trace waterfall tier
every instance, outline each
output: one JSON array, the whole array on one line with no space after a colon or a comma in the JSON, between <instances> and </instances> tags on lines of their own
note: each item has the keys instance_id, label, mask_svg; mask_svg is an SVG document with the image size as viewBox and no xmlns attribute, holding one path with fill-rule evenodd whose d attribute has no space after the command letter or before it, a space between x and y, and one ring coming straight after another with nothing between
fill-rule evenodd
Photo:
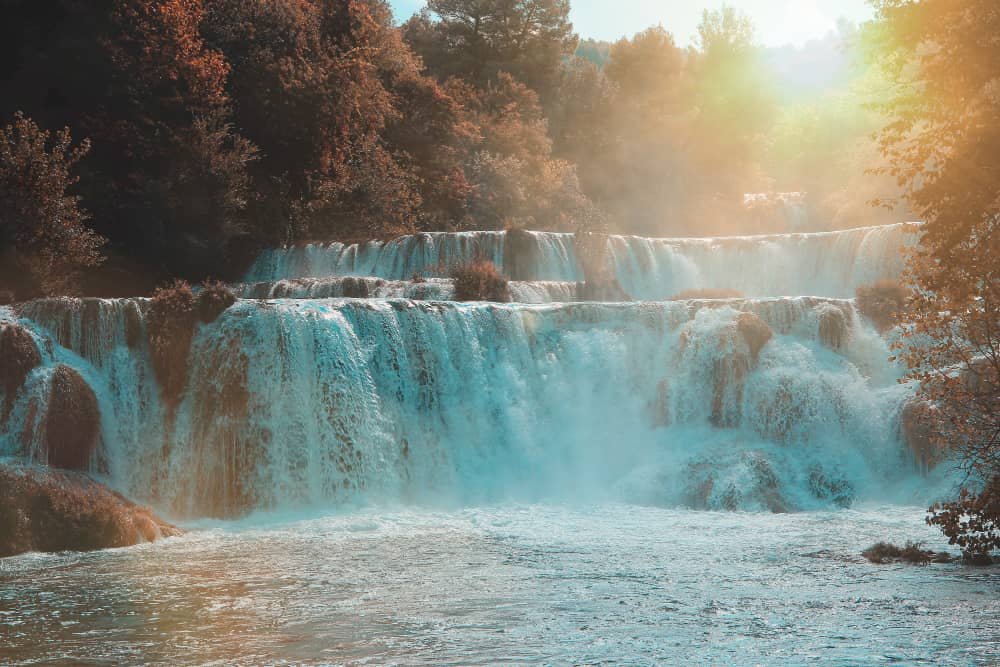
<instances>
[{"instance_id":1,"label":"waterfall tier","mask_svg":"<svg viewBox=\"0 0 1000 667\"><path fill-rule=\"evenodd\" d=\"M100 443L91 465L117 488L181 516L233 516L257 509L370 502L488 502L506 500L615 498L646 503L714 508L782 510L845 505L859 498L883 499L913 476L914 464L899 435L899 414L911 388L898 384L882 338L856 314L852 301L803 297L610 304L495 305L372 299L241 300L210 325L197 325L186 363L186 382L175 407L165 403L155 376L144 300L43 300L0 311L0 320L19 320L37 340L44 360L28 377L0 431L0 455L32 456L43 433L48 386L57 363L74 367L93 389L100 407Z\"/></svg>"},{"instance_id":2,"label":"waterfall tier","mask_svg":"<svg viewBox=\"0 0 1000 667\"><path fill-rule=\"evenodd\" d=\"M735 289L749 297L807 295L849 298L860 285L898 277L903 267L902 250L915 241L919 224L904 223L832 232L712 238L663 239L628 236L607 236L606 254L623 289L636 300L662 300L691 289ZM265 251L247 274L246 282L270 282L288 279L363 276L407 281L415 275L430 277L447 275L448 267L479 257L490 259L513 280L577 282L584 279L573 234L523 232L514 241L507 232L466 232L458 233L428 233L360 245L328 244Z\"/></svg>"}]
</instances>

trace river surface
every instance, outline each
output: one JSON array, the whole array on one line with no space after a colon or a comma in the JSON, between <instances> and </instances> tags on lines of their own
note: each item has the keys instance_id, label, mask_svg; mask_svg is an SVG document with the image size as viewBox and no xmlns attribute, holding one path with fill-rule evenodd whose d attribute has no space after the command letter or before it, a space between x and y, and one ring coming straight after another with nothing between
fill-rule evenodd
<instances>
[{"instance_id":1,"label":"river surface","mask_svg":"<svg viewBox=\"0 0 1000 667\"><path fill-rule=\"evenodd\" d=\"M27 555L0 560L0 664L364 664L437 665L498 664L917 664L982 665L1000 662L1000 567L870 565L857 554L876 540L921 540L932 549L948 548L939 533L922 523L922 508L893 506L785 514L688 511L619 504L587 505L495 505L460 510L366 509L327 515L258 514L243 521L194 524L187 536L145 546L84 554Z\"/></svg>"}]
</instances>

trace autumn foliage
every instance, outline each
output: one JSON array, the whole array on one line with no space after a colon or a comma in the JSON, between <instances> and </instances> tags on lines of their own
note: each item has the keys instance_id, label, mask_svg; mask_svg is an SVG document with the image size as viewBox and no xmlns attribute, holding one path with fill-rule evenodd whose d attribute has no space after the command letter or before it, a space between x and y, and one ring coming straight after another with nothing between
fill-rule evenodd
<instances>
[{"instance_id":1,"label":"autumn foliage","mask_svg":"<svg viewBox=\"0 0 1000 667\"><path fill-rule=\"evenodd\" d=\"M910 257L908 281L914 288L906 304L904 334L897 353L910 369L909 379L919 381L923 425L939 448L954 452L967 475L967 486L956 501L932 506L929 522L937 526L971 558L980 558L1000 547L1000 365L1000 178L1000 126L995 122L1000 112L1000 98L996 94L996 64L1000 58L1000 45L994 37L1000 29L1000 14L991 0L930 0L918 3L901 0L878 1L879 20L872 33L877 57L896 86L882 109L892 120L879 136L890 174L904 186L908 203L925 221L920 244Z\"/></svg>"}]
</instances>

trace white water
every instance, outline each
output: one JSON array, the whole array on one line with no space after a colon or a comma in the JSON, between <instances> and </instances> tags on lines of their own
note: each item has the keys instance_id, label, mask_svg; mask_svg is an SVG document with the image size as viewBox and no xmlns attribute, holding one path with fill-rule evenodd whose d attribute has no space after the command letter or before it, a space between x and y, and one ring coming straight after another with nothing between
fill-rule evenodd
<instances>
[{"instance_id":1,"label":"white water","mask_svg":"<svg viewBox=\"0 0 1000 667\"><path fill-rule=\"evenodd\" d=\"M77 368L96 392L102 413L101 443L92 469L109 484L195 530L165 543L85 555L29 555L0 561L0 661L282 664L704 663L987 663L997 659L1000 577L996 569L874 567L857 556L875 540L925 540L932 549L945 548L940 535L922 523L922 507L954 490L947 465L922 477L900 435L899 412L913 388L900 383L885 342L845 298L781 297L785 292L849 296L857 283L894 275L905 236L895 226L833 234L685 240L610 239L619 280L634 295L668 295L685 288L734 288L766 298L608 304L577 303L572 237L539 234L538 276L565 282L517 281L514 304L453 304L448 280L407 281L416 269L488 251L503 262L502 233L447 235L366 247L277 251L262 258L241 300L214 323L198 327L187 363L188 380L175 414L161 400L148 347L144 300L49 300L0 311L0 320L19 320L37 336L45 362L30 375L0 433L0 456L31 457L38 449L47 382L57 362ZM774 332L755 358L736 324L745 312L759 316Z\"/></svg>"},{"instance_id":2,"label":"white water","mask_svg":"<svg viewBox=\"0 0 1000 667\"><path fill-rule=\"evenodd\" d=\"M698 512L603 504L599 506L514 505L447 511L381 509L320 517L257 517L252 521L214 526L163 543L94 554L30 555L0 562L0 662L7 664L201 664L356 664L435 665L537 664L716 665L794 664L855 665L897 664L988 665L1000 660L1000 572L995 568L874 566L859 559L858 552L877 540L923 539L933 548L944 547L941 535L921 523L921 508L872 506L857 510L784 514Z\"/></svg>"},{"instance_id":3,"label":"white water","mask_svg":"<svg viewBox=\"0 0 1000 667\"><path fill-rule=\"evenodd\" d=\"M444 278L428 278L421 281L386 280L381 278L347 276L341 277L288 279L269 282L247 283L232 286L235 294L242 298L263 299L293 298L298 299L359 298L406 299L426 301L449 301L454 299L454 290L452 280ZM572 302L578 300L577 283L554 281L510 281L511 301L522 303Z\"/></svg>"},{"instance_id":4,"label":"white water","mask_svg":"<svg viewBox=\"0 0 1000 667\"><path fill-rule=\"evenodd\" d=\"M465 504L503 500L632 501L655 505L761 510L824 508L866 499L927 503L937 490L916 479L910 454L900 440L898 416L910 388L898 384L884 341L843 300L789 299L527 306L372 300L309 300L242 301L197 333L190 355L188 386L172 421L159 397L147 348L127 348L127 312L140 312L142 302L60 300L28 304L21 312L53 349L53 358L78 366L98 394L104 425L100 459L115 486L180 516L232 516L252 509L411 500ZM733 328L741 311L756 312L776 332L745 377L733 370L749 354ZM1 437L0 454L18 454L29 397L42 395L47 369L35 371ZM819 339L819 318L830 308L845 317L847 341L832 350Z\"/></svg>"},{"instance_id":5,"label":"white water","mask_svg":"<svg viewBox=\"0 0 1000 667\"><path fill-rule=\"evenodd\" d=\"M734 289L748 296L789 296L806 295L849 298L860 285L898 276L903 266L902 249L915 240L917 225L899 224L833 232L713 238L661 239L627 236L609 236L610 253L619 282L634 299L663 300L689 289ZM284 279L341 276L372 276L396 280L410 279L414 274L443 275L449 266L483 255L504 269L505 232L469 232L450 234L441 233L402 237L386 243L374 242L361 246L332 243L264 252L247 275L246 282L264 282ZM519 258L517 271L508 271L512 279L534 281L582 281L572 234L531 232L529 236L534 243L530 258Z\"/></svg>"}]
</instances>

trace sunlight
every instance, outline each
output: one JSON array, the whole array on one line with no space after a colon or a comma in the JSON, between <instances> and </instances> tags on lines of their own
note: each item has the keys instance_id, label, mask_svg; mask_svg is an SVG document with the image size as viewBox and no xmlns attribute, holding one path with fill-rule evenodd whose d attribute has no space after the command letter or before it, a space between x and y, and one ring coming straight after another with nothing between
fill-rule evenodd
<instances>
[{"instance_id":1,"label":"sunlight","mask_svg":"<svg viewBox=\"0 0 1000 667\"><path fill-rule=\"evenodd\" d=\"M769 43L787 43L799 46L813 39L820 39L830 32L836 30L836 23L834 19L824 13L813 0L791 0L785 4L783 20L779 23L774 25L770 33L764 35L765 41Z\"/></svg>"}]
</instances>

